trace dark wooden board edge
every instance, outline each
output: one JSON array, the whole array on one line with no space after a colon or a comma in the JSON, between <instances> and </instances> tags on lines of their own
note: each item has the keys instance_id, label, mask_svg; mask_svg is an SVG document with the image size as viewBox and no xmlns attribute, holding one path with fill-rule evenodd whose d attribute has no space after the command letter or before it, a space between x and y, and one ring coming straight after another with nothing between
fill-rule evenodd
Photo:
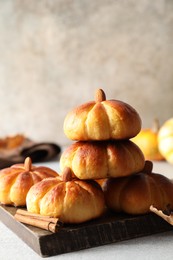
<instances>
[{"instance_id":1,"label":"dark wooden board edge","mask_svg":"<svg viewBox=\"0 0 173 260\"><path fill-rule=\"evenodd\" d=\"M0 220L19 237L30 247L38 254L42 257L46 257L80 250L99 246L122 241L130 239L149 235L162 232L173 230L173 227L165 221L156 215L152 213L144 215L138 216L120 215L113 213L107 213L106 215L99 219L91 221L78 225L68 225L61 228L57 233L53 233L46 231L20 223L15 220L13 216L15 214L16 208L4 206L0 206Z\"/></svg>"}]
</instances>

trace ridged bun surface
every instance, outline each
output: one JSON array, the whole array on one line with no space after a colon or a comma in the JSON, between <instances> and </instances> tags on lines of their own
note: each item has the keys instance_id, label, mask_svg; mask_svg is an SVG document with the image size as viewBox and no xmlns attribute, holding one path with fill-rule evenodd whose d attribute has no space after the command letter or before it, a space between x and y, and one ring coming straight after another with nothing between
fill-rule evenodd
<instances>
[{"instance_id":1,"label":"ridged bun surface","mask_svg":"<svg viewBox=\"0 0 173 260\"><path fill-rule=\"evenodd\" d=\"M101 216L105 210L105 201L103 191L97 183L93 181L83 181L75 179L67 178L66 179L57 177L58 178L47 178L31 187L27 195L27 210L30 212L53 217L58 217L62 222L67 223L81 223Z\"/></svg>"},{"instance_id":2,"label":"ridged bun surface","mask_svg":"<svg viewBox=\"0 0 173 260\"><path fill-rule=\"evenodd\" d=\"M15 164L10 167L1 170L0 173L0 203L8 205L21 206L25 206L26 204L26 196L31 186L45 178L50 177L57 177L58 173L51 169L47 167L43 166L33 166L30 157L26 158L24 164Z\"/></svg>"},{"instance_id":3,"label":"ridged bun surface","mask_svg":"<svg viewBox=\"0 0 173 260\"><path fill-rule=\"evenodd\" d=\"M60 158L60 168L62 172L65 167L70 167L74 174L77 178L82 179L99 179L111 177L117 177L130 175L140 171L143 169L145 162L144 156L139 147L129 140L124 140L122 141L97 141L83 142L85 141L76 142L69 146L62 154Z\"/></svg>"},{"instance_id":4,"label":"ridged bun surface","mask_svg":"<svg viewBox=\"0 0 173 260\"><path fill-rule=\"evenodd\" d=\"M139 133L141 129L141 119L139 115L135 109L127 103L117 100L107 100L104 91L98 88L95 95L95 100L81 105L75 108L66 115L63 128L65 134L69 139L78 141L99 140L106 140L113 139L117 140L124 139L129 139L133 137Z\"/></svg>"},{"instance_id":5,"label":"ridged bun surface","mask_svg":"<svg viewBox=\"0 0 173 260\"><path fill-rule=\"evenodd\" d=\"M169 206L173 211L173 182L165 176L156 173L148 172L143 171L132 176L125 177L114 179L113 178L106 181L103 185L103 189L105 196L107 207L116 212L122 212L136 215L145 214L150 212L150 206L152 205L158 209L164 211Z\"/></svg>"}]
</instances>

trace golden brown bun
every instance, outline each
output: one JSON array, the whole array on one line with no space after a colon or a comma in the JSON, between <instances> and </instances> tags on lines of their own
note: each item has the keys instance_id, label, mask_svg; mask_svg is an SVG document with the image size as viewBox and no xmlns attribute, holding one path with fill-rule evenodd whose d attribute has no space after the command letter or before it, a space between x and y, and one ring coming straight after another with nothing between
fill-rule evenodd
<instances>
[{"instance_id":1,"label":"golden brown bun","mask_svg":"<svg viewBox=\"0 0 173 260\"><path fill-rule=\"evenodd\" d=\"M85 182L80 180L76 180L69 178L64 181L59 178L47 178L31 187L31 188L27 195L27 210L30 212L54 217L58 217L62 222L67 223L81 223L98 217L102 215L105 210L105 204L104 195L102 190L96 182L92 181Z\"/></svg>"},{"instance_id":2,"label":"golden brown bun","mask_svg":"<svg viewBox=\"0 0 173 260\"><path fill-rule=\"evenodd\" d=\"M96 98L95 101L89 102L82 105L69 112L66 117L64 121L64 132L69 139L79 141L98 140L121 139L128 139L133 137L139 133L141 129L141 120L136 110L129 105L121 101L115 100L107 100L103 91L99 89L96 94Z\"/></svg>"},{"instance_id":3,"label":"golden brown bun","mask_svg":"<svg viewBox=\"0 0 173 260\"><path fill-rule=\"evenodd\" d=\"M50 177L57 177L58 175L56 172L47 167L40 166L36 167L37 166L32 166L30 158L26 158L24 164L16 164L8 168L6 168L0 171L0 203L10 205L21 206L25 206L26 204L26 196L31 186L45 178Z\"/></svg>"},{"instance_id":4,"label":"golden brown bun","mask_svg":"<svg viewBox=\"0 0 173 260\"><path fill-rule=\"evenodd\" d=\"M121 178L113 179L109 179L105 184L104 182L103 188L105 196L106 203L109 208L117 212L124 212L130 214L144 214L150 212L150 206L152 205L158 209L165 210L169 204L171 209L173 209L173 183L167 178L161 174L141 172L131 176Z\"/></svg>"},{"instance_id":5,"label":"golden brown bun","mask_svg":"<svg viewBox=\"0 0 173 260\"><path fill-rule=\"evenodd\" d=\"M110 177L114 177L125 176L133 174L142 170L144 166L145 162L143 154L139 148L132 142L128 140L122 141L114 141L80 142L76 142L71 145L62 153L60 160L60 167L62 172L65 167L70 167L75 175L80 179L100 179Z\"/></svg>"}]
</instances>

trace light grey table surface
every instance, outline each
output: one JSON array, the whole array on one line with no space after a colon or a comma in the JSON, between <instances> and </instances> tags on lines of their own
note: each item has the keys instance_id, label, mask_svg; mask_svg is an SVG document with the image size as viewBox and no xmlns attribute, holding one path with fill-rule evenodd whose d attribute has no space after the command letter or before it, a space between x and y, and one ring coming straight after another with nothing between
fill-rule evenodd
<instances>
[{"instance_id":1,"label":"light grey table surface","mask_svg":"<svg viewBox=\"0 0 173 260\"><path fill-rule=\"evenodd\" d=\"M93 248L70 253L64 254L59 255L46 258L52 260L56 259L75 260L82 259L80 260L109 259L119 260L128 259L143 259L149 260L151 259L168 260L173 258L173 230L171 231L157 234L153 235L125 241L120 242L98 247ZM0 260L35 260L46 259L41 257L36 253L2 223L0 221ZM171 165L166 162L154 162L153 172L160 173L172 179L173 179L173 165ZM51 162L44 164L47 166L53 168L51 169L59 170L59 166L58 162Z\"/></svg>"}]
</instances>

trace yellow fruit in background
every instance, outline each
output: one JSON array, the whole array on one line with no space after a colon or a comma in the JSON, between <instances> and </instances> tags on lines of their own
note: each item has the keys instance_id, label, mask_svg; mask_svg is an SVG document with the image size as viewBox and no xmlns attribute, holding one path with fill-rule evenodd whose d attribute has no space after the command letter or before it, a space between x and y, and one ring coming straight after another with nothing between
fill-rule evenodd
<instances>
[{"instance_id":1,"label":"yellow fruit in background","mask_svg":"<svg viewBox=\"0 0 173 260\"><path fill-rule=\"evenodd\" d=\"M171 118L165 122L160 129L158 135L158 144L160 153L164 156L167 161L173 164L173 118Z\"/></svg>"},{"instance_id":2,"label":"yellow fruit in background","mask_svg":"<svg viewBox=\"0 0 173 260\"><path fill-rule=\"evenodd\" d=\"M143 153L146 160L164 160L164 156L160 153L158 146L158 138L159 124L158 120L154 120L152 128L147 128L141 129L141 130L138 135L131 139L141 150Z\"/></svg>"}]
</instances>

